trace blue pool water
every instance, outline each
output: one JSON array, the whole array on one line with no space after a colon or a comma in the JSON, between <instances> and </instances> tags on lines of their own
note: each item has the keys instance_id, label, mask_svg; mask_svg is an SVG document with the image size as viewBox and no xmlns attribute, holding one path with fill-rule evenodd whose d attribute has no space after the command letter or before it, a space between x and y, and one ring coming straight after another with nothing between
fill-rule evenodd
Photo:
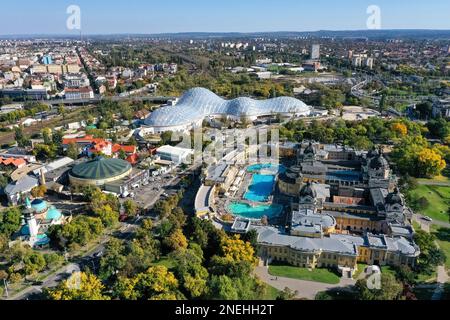
<instances>
[{"instance_id":1,"label":"blue pool water","mask_svg":"<svg viewBox=\"0 0 450 320\"><path fill-rule=\"evenodd\" d=\"M275 176L271 175L254 174L250 185L247 191L244 196L244 199L251 201L258 202L267 202L269 197L272 192L275 182Z\"/></svg>"},{"instance_id":2,"label":"blue pool water","mask_svg":"<svg viewBox=\"0 0 450 320\"><path fill-rule=\"evenodd\" d=\"M267 205L251 206L247 204L243 203L234 203L229 205L229 210L234 214L245 218L256 219L260 219L264 216L271 218L279 216L283 210L283 206L277 204Z\"/></svg>"}]
</instances>

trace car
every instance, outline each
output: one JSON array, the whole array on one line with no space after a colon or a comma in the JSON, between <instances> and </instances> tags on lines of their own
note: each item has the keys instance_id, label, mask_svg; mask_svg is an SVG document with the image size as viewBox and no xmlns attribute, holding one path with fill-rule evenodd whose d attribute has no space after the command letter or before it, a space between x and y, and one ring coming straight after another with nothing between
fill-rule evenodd
<instances>
[{"instance_id":1,"label":"car","mask_svg":"<svg viewBox=\"0 0 450 320\"><path fill-rule=\"evenodd\" d=\"M424 216L422 219L426 221L431 222L434 220L428 216Z\"/></svg>"},{"instance_id":2,"label":"car","mask_svg":"<svg viewBox=\"0 0 450 320\"><path fill-rule=\"evenodd\" d=\"M96 253L95 252L94 257L98 258L103 256L103 251L101 251Z\"/></svg>"}]
</instances>

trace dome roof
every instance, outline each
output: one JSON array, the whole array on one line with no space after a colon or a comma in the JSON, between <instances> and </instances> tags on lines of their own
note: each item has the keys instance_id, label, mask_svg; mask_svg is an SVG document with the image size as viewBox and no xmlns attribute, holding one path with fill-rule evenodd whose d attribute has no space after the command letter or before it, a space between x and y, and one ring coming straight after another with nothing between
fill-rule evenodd
<instances>
[{"instance_id":1,"label":"dome roof","mask_svg":"<svg viewBox=\"0 0 450 320\"><path fill-rule=\"evenodd\" d=\"M314 198L318 197L316 192L312 186L313 185L309 182L304 186L303 186L300 192L300 197L306 197L308 196Z\"/></svg>"},{"instance_id":2,"label":"dome roof","mask_svg":"<svg viewBox=\"0 0 450 320\"><path fill-rule=\"evenodd\" d=\"M374 157L378 155L378 152L376 148L375 149L375 145L367 154L367 158L369 158L369 159Z\"/></svg>"},{"instance_id":3,"label":"dome roof","mask_svg":"<svg viewBox=\"0 0 450 320\"><path fill-rule=\"evenodd\" d=\"M270 115L276 113L290 113L309 114L310 108L304 103L297 99L289 97L282 97L266 100L255 100L247 97L243 97L232 100L227 100L223 99L207 89L203 88L194 88L184 93L176 105L172 106L163 107L153 112L145 121L145 125L150 126L166 127L184 125L190 124L209 116L232 116L236 117L247 116L257 116Z\"/></svg>"},{"instance_id":4,"label":"dome roof","mask_svg":"<svg viewBox=\"0 0 450 320\"><path fill-rule=\"evenodd\" d=\"M132 169L131 165L126 161L119 159L112 159L101 157L96 158L96 159L82 163L74 167L71 172L71 176L81 179L94 180L101 180L113 178L121 175L126 173Z\"/></svg>"},{"instance_id":5,"label":"dome roof","mask_svg":"<svg viewBox=\"0 0 450 320\"><path fill-rule=\"evenodd\" d=\"M308 146L308 147L305 148L304 153L305 154L315 154L315 150L313 144L310 142Z\"/></svg>"},{"instance_id":6,"label":"dome roof","mask_svg":"<svg viewBox=\"0 0 450 320\"><path fill-rule=\"evenodd\" d=\"M374 158L370 161L370 168L375 169L379 169L385 167L387 167L388 164L386 159L384 158L382 154L380 154Z\"/></svg>"},{"instance_id":7,"label":"dome roof","mask_svg":"<svg viewBox=\"0 0 450 320\"><path fill-rule=\"evenodd\" d=\"M36 212L37 213L41 213L47 210L48 207L47 202L41 199L36 199L31 202L31 206L32 210Z\"/></svg>"}]
</instances>

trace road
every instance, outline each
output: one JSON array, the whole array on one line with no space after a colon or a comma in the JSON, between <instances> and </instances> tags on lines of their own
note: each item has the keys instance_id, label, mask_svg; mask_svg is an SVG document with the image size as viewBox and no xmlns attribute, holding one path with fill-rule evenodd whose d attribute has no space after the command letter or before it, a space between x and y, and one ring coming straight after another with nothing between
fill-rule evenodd
<instances>
[{"instance_id":1,"label":"road","mask_svg":"<svg viewBox=\"0 0 450 320\"><path fill-rule=\"evenodd\" d=\"M122 97L118 96L106 97L98 95L95 95L95 97L91 99L75 99L77 100L69 99L43 100L40 100L39 102L50 105L71 104L93 104L98 103L102 101L115 101L115 102L132 100L135 101L143 101L164 103L170 100L175 99L175 97L163 96L146 95L140 96L126 96Z\"/></svg>"}]
</instances>

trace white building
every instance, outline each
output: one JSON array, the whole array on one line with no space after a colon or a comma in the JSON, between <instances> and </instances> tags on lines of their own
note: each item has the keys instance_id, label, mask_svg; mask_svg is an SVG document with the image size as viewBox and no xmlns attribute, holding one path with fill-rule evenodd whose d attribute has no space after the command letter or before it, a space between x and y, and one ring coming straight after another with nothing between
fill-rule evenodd
<instances>
[{"instance_id":1,"label":"white building","mask_svg":"<svg viewBox=\"0 0 450 320\"><path fill-rule=\"evenodd\" d=\"M177 165L189 162L190 159L191 161L191 157L194 153L195 152L191 149L182 148L178 147L174 147L166 145L161 147L157 149L156 155L159 156L160 159L170 161Z\"/></svg>"}]
</instances>

